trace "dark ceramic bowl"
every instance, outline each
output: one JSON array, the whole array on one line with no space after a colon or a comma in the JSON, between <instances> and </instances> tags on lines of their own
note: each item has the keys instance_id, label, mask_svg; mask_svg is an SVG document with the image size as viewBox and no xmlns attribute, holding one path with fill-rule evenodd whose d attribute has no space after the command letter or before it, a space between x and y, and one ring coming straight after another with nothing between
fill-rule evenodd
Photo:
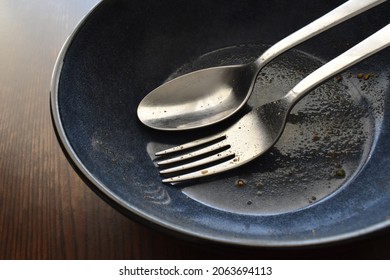
<instances>
[{"instance_id":1,"label":"dark ceramic bowl","mask_svg":"<svg viewBox=\"0 0 390 280\"><path fill-rule=\"evenodd\" d=\"M197 131L176 133L154 131L144 126L138 121L136 113L137 105L147 93L165 81L184 73L205 67L247 62L259 55L268 47L284 37L341 4L344 1L281 1L167 0L163 1L141 0L107 0L99 4L79 25L62 49L54 71L51 95L51 106L54 125L60 144L72 165L97 193L119 210L134 218L189 239L250 246L287 247L327 244L362 236L388 226L390 222L390 134L389 96L390 50L385 50L359 64L324 84L304 98L294 109L289 117L285 132L278 143L265 155L245 166L206 180L171 186L162 184L153 154L158 150L206 135L224 127L227 123ZM312 71L387 24L390 10L390 3L385 3L304 43L282 55L263 69L257 80L254 92L245 110L282 96L300 80ZM236 121L238 115L228 121Z\"/></svg>"}]
</instances>

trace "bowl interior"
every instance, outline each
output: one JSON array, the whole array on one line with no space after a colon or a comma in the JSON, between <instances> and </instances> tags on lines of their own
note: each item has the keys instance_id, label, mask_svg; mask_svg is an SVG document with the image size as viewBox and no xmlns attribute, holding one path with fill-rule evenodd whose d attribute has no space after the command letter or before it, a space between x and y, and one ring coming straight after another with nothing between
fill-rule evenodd
<instances>
[{"instance_id":1,"label":"bowl interior","mask_svg":"<svg viewBox=\"0 0 390 280\"><path fill-rule=\"evenodd\" d=\"M143 126L137 119L136 112L138 104L149 91L175 76L206 67L249 62L260 54L269 46L335 7L343 1L196 1L132 1L116 0L102 2L79 26L60 55L52 91L52 107L54 121L59 138L70 160L91 185L128 213L187 236L228 243L258 246L294 246L343 240L386 226L390 212L389 175L386 170L390 163L388 138L390 117L388 107L390 51L386 50L346 71L337 79L330 80L302 100L291 113L285 132L279 142L268 153L244 167L203 181L178 185L164 185L153 160L155 151L212 133L225 127L240 116L219 125L199 131L176 133L154 131ZM312 71L385 25L389 7L386 3L313 39L282 55L262 70L246 110L282 96L300 80ZM357 78L359 73L369 74L368 79ZM236 183L240 178L246 184L239 188Z\"/></svg>"}]
</instances>

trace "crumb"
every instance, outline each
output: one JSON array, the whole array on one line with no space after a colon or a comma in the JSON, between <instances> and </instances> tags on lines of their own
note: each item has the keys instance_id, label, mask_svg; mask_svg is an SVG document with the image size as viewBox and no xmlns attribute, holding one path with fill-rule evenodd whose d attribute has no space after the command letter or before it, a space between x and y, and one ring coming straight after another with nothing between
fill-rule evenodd
<instances>
[{"instance_id":1,"label":"crumb","mask_svg":"<svg viewBox=\"0 0 390 280\"><path fill-rule=\"evenodd\" d=\"M245 180L241 179L238 179L235 184L236 186L240 188L245 186L246 183Z\"/></svg>"},{"instance_id":2,"label":"crumb","mask_svg":"<svg viewBox=\"0 0 390 280\"><path fill-rule=\"evenodd\" d=\"M346 175L345 170L343 169L338 169L337 171L336 169L335 175L340 178L344 178Z\"/></svg>"},{"instance_id":3,"label":"crumb","mask_svg":"<svg viewBox=\"0 0 390 280\"><path fill-rule=\"evenodd\" d=\"M321 138L319 135L315 134L314 134L312 138L312 141L315 142L320 140Z\"/></svg>"}]
</instances>

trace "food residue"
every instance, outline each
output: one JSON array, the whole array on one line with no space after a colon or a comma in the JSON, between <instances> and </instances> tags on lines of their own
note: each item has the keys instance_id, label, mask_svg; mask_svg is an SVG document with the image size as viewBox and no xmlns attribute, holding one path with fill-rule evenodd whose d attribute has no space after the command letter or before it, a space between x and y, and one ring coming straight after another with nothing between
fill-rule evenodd
<instances>
[{"instance_id":1,"label":"food residue","mask_svg":"<svg viewBox=\"0 0 390 280\"><path fill-rule=\"evenodd\" d=\"M344 178L346 175L345 170L343 169L337 169L335 173L336 176L340 178Z\"/></svg>"},{"instance_id":2,"label":"food residue","mask_svg":"<svg viewBox=\"0 0 390 280\"><path fill-rule=\"evenodd\" d=\"M312 138L312 141L315 142L320 140L321 138L318 134L314 134Z\"/></svg>"},{"instance_id":3,"label":"food residue","mask_svg":"<svg viewBox=\"0 0 390 280\"><path fill-rule=\"evenodd\" d=\"M358 79L368 80L371 76L371 74L367 73L366 74L360 73L358 73L357 76Z\"/></svg>"},{"instance_id":4,"label":"food residue","mask_svg":"<svg viewBox=\"0 0 390 280\"><path fill-rule=\"evenodd\" d=\"M244 187L246 182L244 181L246 180L240 179L237 180L235 185L237 186L235 187L240 187L238 188Z\"/></svg>"}]
</instances>

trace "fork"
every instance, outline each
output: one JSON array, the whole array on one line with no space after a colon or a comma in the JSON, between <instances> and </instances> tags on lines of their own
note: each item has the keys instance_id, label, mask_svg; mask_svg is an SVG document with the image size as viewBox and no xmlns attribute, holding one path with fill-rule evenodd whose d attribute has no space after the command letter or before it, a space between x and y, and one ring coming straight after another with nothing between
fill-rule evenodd
<instances>
[{"instance_id":1,"label":"fork","mask_svg":"<svg viewBox=\"0 0 390 280\"><path fill-rule=\"evenodd\" d=\"M302 80L282 98L276 101L267 103L252 110L235 123L220 133L155 153L160 159L165 156L173 155L173 157L156 161L157 165L161 168L160 175L167 177L161 180L165 183L172 183L201 178L227 171L252 161L270 149L279 139L284 129L289 112L297 102L313 89L337 74L390 45L390 24L389 24L358 44L319 68ZM184 150L191 150L184 154L174 155Z\"/></svg>"}]
</instances>

